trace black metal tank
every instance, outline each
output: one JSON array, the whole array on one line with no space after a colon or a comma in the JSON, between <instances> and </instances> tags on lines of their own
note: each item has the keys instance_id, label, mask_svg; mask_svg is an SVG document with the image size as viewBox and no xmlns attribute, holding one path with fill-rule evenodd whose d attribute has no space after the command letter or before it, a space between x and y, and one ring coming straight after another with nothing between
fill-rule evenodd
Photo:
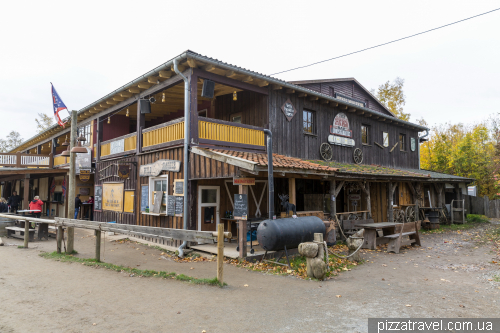
<instances>
[{"instance_id":1,"label":"black metal tank","mask_svg":"<svg viewBox=\"0 0 500 333\"><path fill-rule=\"evenodd\" d=\"M261 247L267 251L275 251L282 250L286 247L288 249L297 248L300 243L313 241L314 233L325 233L325 224L321 219L315 216L306 216L308 217L290 218L285 218L274 220L266 220L261 223L260 224L257 230L257 239Z\"/></svg>"}]
</instances>

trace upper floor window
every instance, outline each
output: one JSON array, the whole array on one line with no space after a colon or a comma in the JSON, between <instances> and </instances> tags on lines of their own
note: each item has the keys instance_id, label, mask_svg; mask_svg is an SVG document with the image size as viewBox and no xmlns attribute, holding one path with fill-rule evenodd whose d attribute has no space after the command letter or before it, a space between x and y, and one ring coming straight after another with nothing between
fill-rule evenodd
<instances>
[{"instance_id":1,"label":"upper floor window","mask_svg":"<svg viewBox=\"0 0 500 333\"><path fill-rule=\"evenodd\" d=\"M315 115L313 111L303 110L303 130L305 133L309 133L314 134L315 132Z\"/></svg>"},{"instance_id":2,"label":"upper floor window","mask_svg":"<svg viewBox=\"0 0 500 333\"><path fill-rule=\"evenodd\" d=\"M399 141L400 147L400 151L406 151L406 135L404 134L399 134Z\"/></svg>"},{"instance_id":3,"label":"upper floor window","mask_svg":"<svg viewBox=\"0 0 500 333\"><path fill-rule=\"evenodd\" d=\"M368 145L369 143L369 126L365 125L362 125L361 128L361 140L362 144Z\"/></svg>"},{"instance_id":4,"label":"upper floor window","mask_svg":"<svg viewBox=\"0 0 500 333\"><path fill-rule=\"evenodd\" d=\"M387 132L383 132L383 145L384 147L388 147L389 145L389 134Z\"/></svg>"}]
</instances>

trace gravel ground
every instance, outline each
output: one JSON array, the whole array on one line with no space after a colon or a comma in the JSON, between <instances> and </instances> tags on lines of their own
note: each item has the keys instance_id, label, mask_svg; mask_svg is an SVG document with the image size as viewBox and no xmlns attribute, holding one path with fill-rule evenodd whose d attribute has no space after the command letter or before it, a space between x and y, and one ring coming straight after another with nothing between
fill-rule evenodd
<instances>
[{"instance_id":1,"label":"gravel ground","mask_svg":"<svg viewBox=\"0 0 500 333\"><path fill-rule=\"evenodd\" d=\"M382 250L362 252L365 263L330 280L322 282L302 280L288 276L279 276L250 271L226 264L224 268L226 287L201 286L168 279L132 277L128 274L90 267L75 263L58 262L39 257L42 251L53 252L56 246L54 240L30 243L30 249L17 249L23 240L2 238L6 246L0 247L0 332L203 332L241 332L247 330L254 332L366 332L367 318L425 317L499 317L500 283L496 282L500 266L491 261L499 261L490 244L478 245L473 241L475 233L483 234L486 229L500 226L485 224L473 230L422 235L422 247L404 248L400 254L389 254ZM216 262L201 262L179 263L161 255L161 251L144 245L127 242L121 244L107 240L102 261L125 266L181 273L200 278L213 278L216 274ZM90 232L77 229L75 248L83 258L93 258L94 238Z\"/></svg>"}]
</instances>

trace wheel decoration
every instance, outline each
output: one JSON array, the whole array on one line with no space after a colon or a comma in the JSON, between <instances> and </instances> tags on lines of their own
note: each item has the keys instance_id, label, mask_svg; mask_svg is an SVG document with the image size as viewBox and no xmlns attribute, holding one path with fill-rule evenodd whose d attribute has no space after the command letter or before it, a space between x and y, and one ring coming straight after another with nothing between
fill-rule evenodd
<instances>
[{"instance_id":1,"label":"wheel decoration","mask_svg":"<svg viewBox=\"0 0 500 333\"><path fill-rule=\"evenodd\" d=\"M358 164L362 163L363 159L363 153L361 149L360 148L356 148L353 153L354 161L357 165Z\"/></svg>"},{"instance_id":2,"label":"wheel decoration","mask_svg":"<svg viewBox=\"0 0 500 333\"><path fill-rule=\"evenodd\" d=\"M395 209L394 212L394 218L396 222L400 223L404 223L405 221L405 212L401 209Z\"/></svg>"},{"instance_id":3,"label":"wheel decoration","mask_svg":"<svg viewBox=\"0 0 500 333\"><path fill-rule=\"evenodd\" d=\"M409 206L406 208L405 215L406 222L411 222L416 221L415 214L415 210L414 206Z\"/></svg>"},{"instance_id":4,"label":"wheel decoration","mask_svg":"<svg viewBox=\"0 0 500 333\"><path fill-rule=\"evenodd\" d=\"M330 161L332 159L333 155L331 145L328 143L322 143L320 147L320 154L322 158L326 161Z\"/></svg>"}]
</instances>

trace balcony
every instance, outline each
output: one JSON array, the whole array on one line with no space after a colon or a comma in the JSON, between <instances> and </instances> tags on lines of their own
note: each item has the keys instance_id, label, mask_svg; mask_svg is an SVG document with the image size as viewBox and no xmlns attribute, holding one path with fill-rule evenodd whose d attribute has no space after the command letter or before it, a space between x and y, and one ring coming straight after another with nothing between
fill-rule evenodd
<instances>
[{"instance_id":1,"label":"balcony","mask_svg":"<svg viewBox=\"0 0 500 333\"><path fill-rule=\"evenodd\" d=\"M100 158L108 158L112 157L126 153L132 153L136 151L137 141L137 137L135 132L129 134L112 139L101 143ZM95 149L94 152L95 155Z\"/></svg>"},{"instance_id":2,"label":"balcony","mask_svg":"<svg viewBox=\"0 0 500 333\"><path fill-rule=\"evenodd\" d=\"M53 161L52 154L45 155L27 154L16 153L12 154L6 153L0 153L0 166L4 167L8 167L25 168L25 167L32 168L53 168Z\"/></svg>"}]
</instances>

